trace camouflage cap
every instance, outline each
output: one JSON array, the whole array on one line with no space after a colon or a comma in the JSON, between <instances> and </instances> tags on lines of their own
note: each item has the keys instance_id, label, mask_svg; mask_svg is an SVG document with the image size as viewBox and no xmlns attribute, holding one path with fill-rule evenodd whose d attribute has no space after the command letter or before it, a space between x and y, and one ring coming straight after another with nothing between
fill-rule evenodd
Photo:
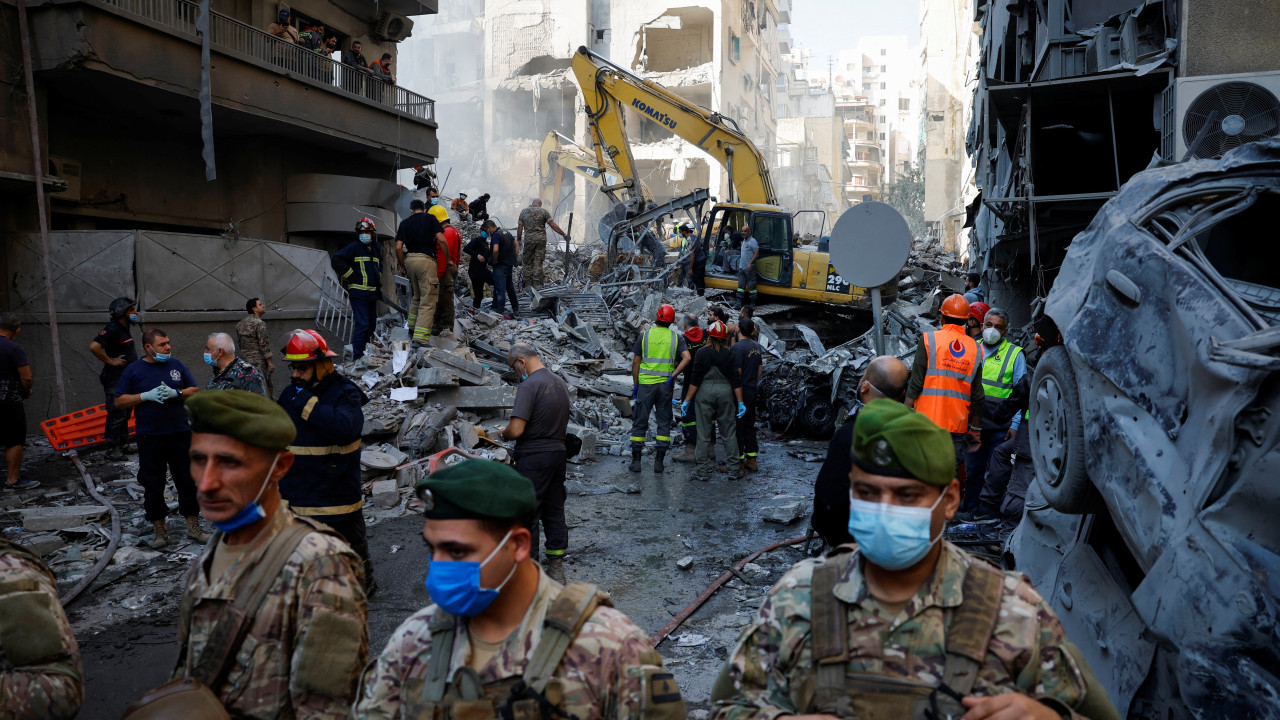
<instances>
[{"instance_id":1,"label":"camouflage cap","mask_svg":"<svg viewBox=\"0 0 1280 720\"><path fill-rule=\"evenodd\" d=\"M233 389L229 390L204 390L188 398L184 405L193 432L227 435L248 444L270 450L286 450L296 438L296 427L284 409L274 401L252 392Z\"/></svg>"},{"instance_id":2,"label":"camouflage cap","mask_svg":"<svg viewBox=\"0 0 1280 720\"><path fill-rule=\"evenodd\" d=\"M868 403L858 412L853 430L851 453L853 462L866 473L916 479L931 485L945 486L951 482L955 473L955 452L950 433L936 425L926 416L897 402L886 399L876 399Z\"/></svg>"},{"instance_id":3,"label":"camouflage cap","mask_svg":"<svg viewBox=\"0 0 1280 720\"><path fill-rule=\"evenodd\" d=\"M537 498L531 481L509 466L495 461L471 459L450 466L436 472L419 481L414 488L418 497L428 504L423 513L427 519L504 519L517 520L529 516L536 508Z\"/></svg>"}]
</instances>

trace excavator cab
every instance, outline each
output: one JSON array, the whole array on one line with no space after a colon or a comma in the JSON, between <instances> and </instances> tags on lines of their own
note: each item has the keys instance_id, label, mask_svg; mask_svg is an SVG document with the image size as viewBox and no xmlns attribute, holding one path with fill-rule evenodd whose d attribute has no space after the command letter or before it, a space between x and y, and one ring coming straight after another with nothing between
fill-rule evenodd
<instances>
[{"instance_id":1,"label":"excavator cab","mask_svg":"<svg viewBox=\"0 0 1280 720\"><path fill-rule=\"evenodd\" d=\"M713 208L708 219L704 224L705 242L708 249L707 276L736 280L740 247L735 247L731 239L732 233L741 231L742 227L750 227L759 247L759 256L756 262L757 284L790 287L792 283L793 260L791 215L780 208L725 203Z\"/></svg>"}]
</instances>

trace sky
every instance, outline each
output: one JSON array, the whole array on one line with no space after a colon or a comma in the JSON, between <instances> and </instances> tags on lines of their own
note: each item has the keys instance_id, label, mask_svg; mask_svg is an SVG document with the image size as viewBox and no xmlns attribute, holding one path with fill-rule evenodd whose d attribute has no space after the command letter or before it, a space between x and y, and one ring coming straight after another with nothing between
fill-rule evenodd
<instances>
[{"instance_id":1,"label":"sky","mask_svg":"<svg viewBox=\"0 0 1280 720\"><path fill-rule=\"evenodd\" d=\"M856 48L860 36L891 35L907 35L909 46L917 45L919 37L919 0L792 0L790 32L797 46L812 51L813 67L816 71L828 56L836 56L839 50Z\"/></svg>"}]
</instances>

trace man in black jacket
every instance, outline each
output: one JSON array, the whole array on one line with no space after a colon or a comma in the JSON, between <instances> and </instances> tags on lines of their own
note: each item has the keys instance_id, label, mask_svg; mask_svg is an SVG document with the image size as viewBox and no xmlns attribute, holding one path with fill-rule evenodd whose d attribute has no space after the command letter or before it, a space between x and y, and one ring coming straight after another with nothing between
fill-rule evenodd
<instances>
[{"instance_id":1,"label":"man in black jacket","mask_svg":"<svg viewBox=\"0 0 1280 720\"><path fill-rule=\"evenodd\" d=\"M489 215L487 212L487 203L490 198L490 194L485 193L469 204L468 209L472 220L478 222L489 219Z\"/></svg>"},{"instance_id":2,"label":"man in black jacket","mask_svg":"<svg viewBox=\"0 0 1280 720\"><path fill-rule=\"evenodd\" d=\"M977 520L999 519L1002 533L1011 532L1021 520L1026 493L1034 474L1030 455L1029 424L1024 422L1014 436L994 448L979 502ZM1001 403L995 414L995 422L1009 423L1015 414L1027 412L1033 372L1027 372L1014 387L1010 397Z\"/></svg>"},{"instance_id":3,"label":"man in black jacket","mask_svg":"<svg viewBox=\"0 0 1280 720\"><path fill-rule=\"evenodd\" d=\"M854 542L848 530L851 456L853 427L857 417L856 409L837 431L830 442L827 456L816 479L812 526L828 545L833 546ZM905 364L895 357L886 355L874 358L867 367L858 385L857 396L861 405L881 397L901 402L904 398L910 372Z\"/></svg>"}]
</instances>

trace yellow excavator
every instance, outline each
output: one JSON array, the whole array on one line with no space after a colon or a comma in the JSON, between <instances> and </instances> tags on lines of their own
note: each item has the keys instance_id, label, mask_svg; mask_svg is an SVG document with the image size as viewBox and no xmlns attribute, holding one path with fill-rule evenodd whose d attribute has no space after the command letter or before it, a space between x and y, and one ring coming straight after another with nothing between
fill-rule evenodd
<instances>
[{"instance_id":1,"label":"yellow excavator","mask_svg":"<svg viewBox=\"0 0 1280 720\"><path fill-rule=\"evenodd\" d=\"M715 204L701 224L700 240L707 249L706 287L732 290L737 288L736 274L722 260L730 255L730 233L749 226L761 252L756 263L758 295L774 299L824 303L862 309L870 307L870 291L846 283L830 262L828 253L793 248L793 213L780 206L765 159L732 119L698 106L654 82L638 76L583 46L572 57L572 67L584 98L597 169L616 168L620 182L603 184L606 190L632 189L640 185L639 173L628 139L624 109L631 108L645 120L656 124L708 153L727 170L729 178L729 201ZM892 281L881 288L886 303L896 296L897 284ZM638 221L654 215L636 202L632 211Z\"/></svg>"},{"instance_id":2,"label":"yellow excavator","mask_svg":"<svg viewBox=\"0 0 1280 720\"><path fill-rule=\"evenodd\" d=\"M597 187L615 204L627 202L631 197L628 184L622 182L621 178L601 166L592 151L580 145L570 138L553 129L544 138L539 154L539 196L548 210L553 210L562 199L562 185L567 171L579 176ZM650 201L653 195L642 182L641 195Z\"/></svg>"}]
</instances>

